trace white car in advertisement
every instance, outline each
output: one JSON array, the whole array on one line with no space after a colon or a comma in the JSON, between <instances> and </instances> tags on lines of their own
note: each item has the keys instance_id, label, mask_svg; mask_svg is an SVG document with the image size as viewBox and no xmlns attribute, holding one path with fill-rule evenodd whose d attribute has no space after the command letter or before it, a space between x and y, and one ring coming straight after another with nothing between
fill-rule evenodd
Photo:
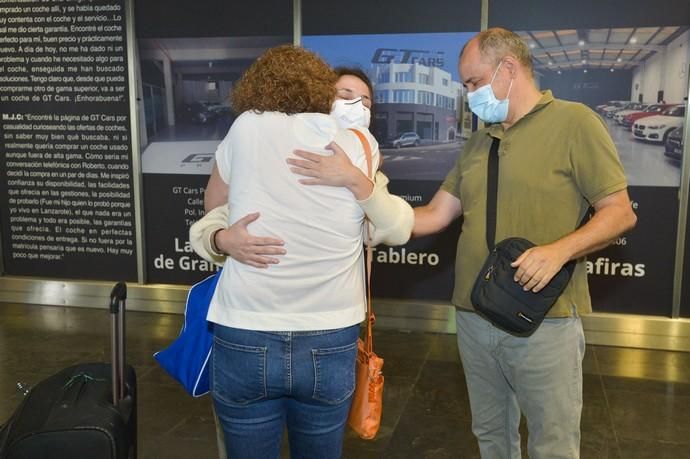
<instances>
[{"instance_id":1,"label":"white car in advertisement","mask_svg":"<svg viewBox=\"0 0 690 459\"><path fill-rule=\"evenodd\" d=\"M605 107L601 109L601 116L608 118L612 118L615 113L619 111L627 109L630 105L635 103L630 101L617 101L613 104Z\"/></svg>"},{"instance_id":2,"label":"white car in advertisement","mask_svg":"<svg viewBox=\"0 0 690 459\"><path fill-rule=\"evenodd\" d=\"M649 105L644 103L634 103L626 109L619 111L614 114L613 119L619 124L623 124L623 118L628 115L637 112L641 112L645 110Z\"/></svg>"},{"instance_id":3,"label":"white car in advertisement","mask_svg":"<svg viewBox=\"0 0 690 459\"><path fill-rule=\"evenodd\" d=\"M639 119L633 126L632 132L635 139L659 143L664 143L669 133L674 129L682 126L684 122L685 108L683 104L673 106L663 111L660 115L656 115Z\"/></svg>"},{"instance_id":4,"label":"white car in advertisement","mask_svg":"<svg viewBox=\"0 0 690 459\"><path fill-rule=\"evenodd\" d=\"M614 108L618 108L622 106L628 102L626 101L612 100L600 105L596 106L595 111L596 111L603 115L604 114L604 110L608 108L610 109Z\"/></svg>"}]
</instances>

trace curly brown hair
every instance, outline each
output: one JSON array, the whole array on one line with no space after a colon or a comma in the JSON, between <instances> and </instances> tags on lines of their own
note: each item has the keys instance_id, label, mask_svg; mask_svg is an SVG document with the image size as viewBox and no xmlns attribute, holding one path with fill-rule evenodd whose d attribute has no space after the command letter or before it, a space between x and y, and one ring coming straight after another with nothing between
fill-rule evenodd
<instances>
[{"instance_id":1,"label":"curly brown hair","mask_svg":"<svg viewBox=\"0 0 690 459\"><path fill-rule=\"evenodd\" d=\"M329 114L335 97L335 86L338 76L318 55L302 48L290 45L283 45L269 49L252 64L236 84L231 97L233 109L236 114L251 110L257 112L274 111L290 114L311 112Z\"/></svg>"}]
</instances>

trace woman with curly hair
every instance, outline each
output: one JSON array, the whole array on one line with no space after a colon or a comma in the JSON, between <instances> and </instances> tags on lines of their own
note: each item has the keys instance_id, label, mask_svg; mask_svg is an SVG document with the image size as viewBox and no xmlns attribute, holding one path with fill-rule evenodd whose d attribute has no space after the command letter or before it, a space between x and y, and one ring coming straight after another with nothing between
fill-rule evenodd
<instances>
[{"instance_id":1,"label":"woman with curly hair","mask_svg":"<svg viewBox=\"0 0 690 459\"><path fill-rule=\"evenodd\" d=\"M228 257L209 309L208 320L214 323L214 341L211 368L211 387L215 409L223 429L228 458L279 458L283 430L287 427L291 458L338 458L341 454L343 435L354 388L357 339L366 308L362 246L363 211L348 188L319 186L306 188L296 180L285 161L294 150L314 150L328 156L325 147L334 141L348 151L349 160L363 171L367 170L363 146L353 132L339 129L330 113L335 99L337 74L313 53L290 45L270 49L249 68L235 87L232 99L234 111L240 114L216 152L216 163L206 191L206 202L229 202L229 225L247 214L258 213L262 216L251 223L251 232L258 237L282 238L286 250L279 263L265 270ZM379 163L378 150L372 159L374 169Z\"/></svg>"}]
</instances>

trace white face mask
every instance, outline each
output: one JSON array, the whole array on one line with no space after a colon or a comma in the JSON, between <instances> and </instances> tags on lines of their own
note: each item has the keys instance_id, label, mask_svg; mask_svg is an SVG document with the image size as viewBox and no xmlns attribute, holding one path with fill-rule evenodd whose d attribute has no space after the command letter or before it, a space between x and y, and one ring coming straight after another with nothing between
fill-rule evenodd
<instances>
[{"instance_id":1,"label":"white face mask","mask_svg":"<svg viewBox=\"0 0 690 459\"><path fill-rule=\"evenodd\" d=\"M331 115L336 121L340 129L345 129L353 127L361 127L368 128L370 123L371 114L370 109L363 104L361 96L359 98L350 100L338 99L335 100L332 107Z\"/></svg>"},{"instance_id":2,"label":"white face mask","mask_svg":"<svg viewBox=\"0 0 690 459\"><path fill-rule=\"evenodd\" d=\"M505 100L498 100L492 88L493 82L502 63L501 61L494 72L491 81L487 84L476 89L475 91L467 93L469 107L471 111L484 121L488 123L493 123L504 122L507 118L508 114L509 102L508 98L513 85L513 79L510 80L510 85Z\"/></svg>"}]
</instances>

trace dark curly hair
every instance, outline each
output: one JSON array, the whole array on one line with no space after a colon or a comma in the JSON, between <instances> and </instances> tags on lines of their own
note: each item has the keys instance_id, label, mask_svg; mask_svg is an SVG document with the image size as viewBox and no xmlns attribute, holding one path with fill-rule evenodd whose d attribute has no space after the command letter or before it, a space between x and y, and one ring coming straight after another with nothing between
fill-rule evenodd
<instances>
[{"instance_id":1,"label":"dark curly hair","mask_svg":"<svg viewBox=\"0 0 690 459\"><path fill-rule=\"evenodd\" d=\"M334 68L334 70L338 78L346 75L353 76L359 79L367 86L372 104L374 103L374 89L371 81L367 74L360 68L358 67L339 66Z\"/></svg>"},{"instance_id":2,"label":"dark curly hair","mask_svg":"<svg viewBox=\"0 0 690 459\"><path fill-rule=\"evenodd\" d=\"M318 55L302 48L290 45L282 45L268 50L253 63L236 84L231 96L233 111L238 114L251 110L258 112L272 111L290 114L311 112L329 114L335 97L335 86L338 76Z\"/></svg>"}]
</instances>

